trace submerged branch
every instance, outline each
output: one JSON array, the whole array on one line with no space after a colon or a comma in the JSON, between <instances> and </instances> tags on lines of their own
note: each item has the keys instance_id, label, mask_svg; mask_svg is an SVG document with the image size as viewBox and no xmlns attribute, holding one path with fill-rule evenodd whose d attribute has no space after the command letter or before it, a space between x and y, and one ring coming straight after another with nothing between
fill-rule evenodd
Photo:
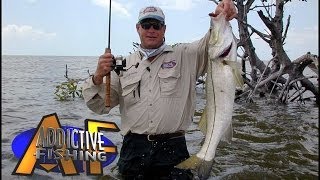
<instances>
[{"instance_id":1,"label":"submerged branch","mask_svg":"<svg viewBox=\"0 0 320 180\"><path fill-rule=\"evenodd\" d=\"M277 78L283 74L283 69L280 69L280 70L272 74L267 78L261 81L257 86L257 88L261 87L270 81L276 78Z\"/></svg>"}]
</instances>

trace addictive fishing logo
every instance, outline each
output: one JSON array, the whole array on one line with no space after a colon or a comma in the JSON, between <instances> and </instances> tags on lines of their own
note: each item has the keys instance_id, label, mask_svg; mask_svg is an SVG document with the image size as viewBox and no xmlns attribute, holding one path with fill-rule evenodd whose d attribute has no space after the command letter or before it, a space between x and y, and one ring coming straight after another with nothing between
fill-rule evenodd
<instances>
[{"instance_id":1,"label":"addictive fishing logo","mask_svg":"<svg viewBox=\"0 0 320 180\"><path fill-rule=\"evenodd\" d=\"M118 132L119 128L115 123L88 119L85 120L85 130L76 127L66 126L61 126L56 113L44 116L43 117L37 127L23 132L16 136L12 143L12 149L15 156L20 159L11 175L24 175L29 176L33 174L35 168L44 170L47 172L57 172L62 173L63 176L78 175L82 172L86 171L87 175L103 175L103 167L105 167L114 161L117 155L117 147L100 131L107 131Z\"/></svg>"}]
</instances>

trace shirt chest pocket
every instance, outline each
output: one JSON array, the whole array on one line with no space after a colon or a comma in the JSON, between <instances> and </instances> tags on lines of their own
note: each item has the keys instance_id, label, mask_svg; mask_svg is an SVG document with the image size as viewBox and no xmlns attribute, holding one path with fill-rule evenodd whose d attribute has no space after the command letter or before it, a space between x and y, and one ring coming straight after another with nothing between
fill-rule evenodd
<instances>
[{"instance_id":1,"label":"shirt chest pocket","mask_svg":"<svg viewBox=\"0 0 320 180\"><path fill-rule=\"evenodd\" d=\"M140 101L140 84L141 76L137 76L133 75L131 76L121 77L120 80L122 92L122 97L124 101L124 105L127 110L129 108Z\"/></svg>"},{"instance_id":2,"label":"shirt chest pocket","mask_svg":"<svg viewBox=\"0 0 320 180\"><path fill-rule=\"evenodd\" d=\"M180 97L181 95L181 83L180 70L176 67L172 68L162 68L160 69L158 74L160 86L160 89L161 97Z\"/></svg>"}]
</instances>

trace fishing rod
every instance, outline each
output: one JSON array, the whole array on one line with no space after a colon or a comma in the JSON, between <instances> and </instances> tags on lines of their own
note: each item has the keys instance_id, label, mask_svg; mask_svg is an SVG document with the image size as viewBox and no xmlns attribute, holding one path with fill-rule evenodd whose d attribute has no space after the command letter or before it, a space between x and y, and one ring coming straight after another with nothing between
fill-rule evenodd
<instances>
[{"instance_id":1,"label":"fishing rod","mask_svg":"<svg viewBox=\"0 0 320 180\"><path fill-rule=\"evenodd\" d=\"M111 103L110 96L111 92L110 94L111 88L110 90L111 78L111 73L109 72L106 76L106 90L105 105L106 107L110 107ZM105 53L111 53L110 42L111 26L111 0L109 2L109 15L108 32L108 44L106 50L105 48Z\"/></svg>"}]
</instances>

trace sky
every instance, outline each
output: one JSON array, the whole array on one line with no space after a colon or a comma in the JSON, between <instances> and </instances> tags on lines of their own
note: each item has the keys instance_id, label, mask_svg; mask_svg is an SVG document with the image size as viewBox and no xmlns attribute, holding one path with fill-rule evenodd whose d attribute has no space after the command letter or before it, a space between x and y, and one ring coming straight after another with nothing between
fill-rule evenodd
<instances>
[{"instance_id":1,"label":"sky","mask_svg":"<svg viewBox=\"0 0 320 180\"><path fill-rule=\"evenodd\" d=\"M109 0L2 0L2 55L43 55L66 56L100 56L104 51L107 46L108 36L108 14ZM139 10L143 7L150 5L160 6L165 13L167 29L165 35L167 44L191 42L200 39L208 31L210 19L208 13L214 11L217 5L214 2L207 0L112 0L111 40L111 47L113 55L127 55L133 51L133 42L141 42L134 26L137 22ZM293 0L285 5L284 23L286 24L289 13L291 16L290 28L288 32L285 49L291 59L295 59L308 52L318 55L318 27L319 23L318 18L319 12L317 0L309 0L305 2ZM271 51L267 44L261 40L258 36L254 35L253 42L259 57L264 60L271 59ZM267 33L267 29L261 21L256 11L252 11L248 17L249 24L263 32ZM234 34L238 37L238 27L235 19L230 21L232 25ZM269 0L267 3L275 2L275 0ZM261 3L261 0L256 0L256 3Z\"/></svg>"}]
</instances>

